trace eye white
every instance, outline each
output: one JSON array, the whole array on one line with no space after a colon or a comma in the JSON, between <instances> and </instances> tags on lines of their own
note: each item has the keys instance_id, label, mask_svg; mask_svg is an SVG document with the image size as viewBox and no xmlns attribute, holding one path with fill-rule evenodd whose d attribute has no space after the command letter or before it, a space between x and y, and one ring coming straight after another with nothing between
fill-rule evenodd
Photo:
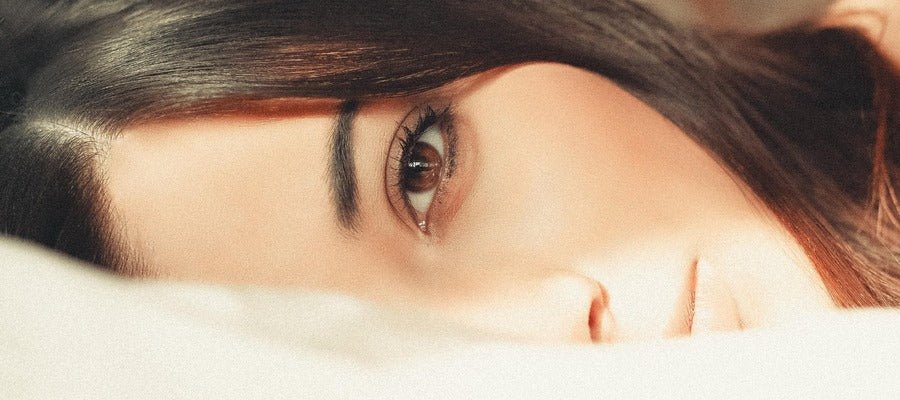
<instances>
[{"instance_id":1,"label":"eye white","mask_svg":"<svg viewBox=\"0 0 900 400\"><path fill-rule=\"evenodd\" d=\"M440 128L437 124L433 124L427 128L419 138L419 142L427 143L433 147L437 150L443 162L444 159L444 140Z\"/></svg>"},{"instance_id":2,"label":"eye white","mask_svg":"<svg viewBox=\"0 0 900 400\"><path fill-rule=\"evenodd\" d=\"M435 189L431 189L423 192L407 192L408 199L410 204L416 211L425 214L428 210L433 200Z\"/></svg>"}]
</instances>

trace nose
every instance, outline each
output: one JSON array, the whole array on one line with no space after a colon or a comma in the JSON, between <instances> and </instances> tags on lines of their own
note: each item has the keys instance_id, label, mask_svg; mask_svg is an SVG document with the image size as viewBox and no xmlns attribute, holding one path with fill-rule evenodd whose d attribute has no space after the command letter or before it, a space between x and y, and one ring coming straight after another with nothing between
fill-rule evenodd
<instances>
[{"instance_id":1,"label":"nose","mask_svg":"<svg viewBox=\"0 0 900 400\"><path fill-rule=\"evenodd\" d=\"M467 310L462 315L466 324L484 332L504 337L537 342L578 343L599 342L603 315L607 311L608 298L605 290L599 282L577 273L566 271L553 271L548 273L515 282L507 282L498 289L494 290L492 295Z\"/></svg>"}]
</instances>

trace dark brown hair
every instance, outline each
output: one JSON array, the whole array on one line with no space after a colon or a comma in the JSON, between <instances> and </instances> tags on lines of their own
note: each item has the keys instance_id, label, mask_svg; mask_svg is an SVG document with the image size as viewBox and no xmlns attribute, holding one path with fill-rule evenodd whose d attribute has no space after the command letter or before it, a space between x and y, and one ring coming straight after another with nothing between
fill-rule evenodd
<instances>
[{"instance_id":1,"label":"dark brown hair","mask_svg":"<svg viewBox=\"0 0 900 400\"><path fill-rule=\"evenodd\" d=\"M898 94L898 74L861 35L848 30L802 25L767 35L709 34L673 26L630 0L519 0L510 2L225 0L167 1L114 0L20 1L0 3L0 230L121 272L134 263L111 224L97 166L107 139L129 124L160 118L229 111L221 105L280 97L320 97L362 100L424 91L493 67L538 60L566 63L601 73L666 116L743 181L774 211L806 250L839 306L900 305L900 213L894 188L898 179Z\"/></svg>"}]
</instances>

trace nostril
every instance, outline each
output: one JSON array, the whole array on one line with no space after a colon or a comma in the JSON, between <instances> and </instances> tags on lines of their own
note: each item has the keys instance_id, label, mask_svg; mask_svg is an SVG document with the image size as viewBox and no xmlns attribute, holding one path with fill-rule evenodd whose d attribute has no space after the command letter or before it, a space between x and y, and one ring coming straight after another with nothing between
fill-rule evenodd
<instances>
[{"instance_id":1,"label":"nostril","mask_svg":"<svg viewBox=\"0 0 900 400\"><path fill-rule=\"evenodd\" d=\"M565 331L570 332L571 338L577 341L585 343L597 343L601 341L608 326L604 326L611 321L608 308L609 298L605 287L596 280L588 276L575 272L566 271L562 273L556 272L544 280L544 292L547 297L547 304L556 304L557 312L562 313L569 317L559 318L559 322L569 321L560 326Z\"/></svg>"},{"instance_id":2,"label":"nostril","mask_svg":"<svg viewBox=\"0 0 900 400\"><path fill-rule=\"evenodd\" d=\"M590 306L588 320L588 326L590 333L591 341L594 343L600 343L603 339L602 334L603 330L604 316L608 309L608 305L609 301L608 294L603 286L598 282L596 282L597 288L597 294L594 296Z\"/></svg>"},{"instance_id":3,"label":"nostril","mask_svg":"<svg viewBox=\"0 0 900 400\"><path fill-rule=\"evenodd\" d=\"M600 338L601 330L605 332L609 325L608 299L605 288L587 276L569 271L550 270L524 279L510 280L507 287L492 285L488 295L476 298L472 303L448 310L452 317L479 331L515 339L570 343L596 343Z\"/></svg>"}]
</instances>

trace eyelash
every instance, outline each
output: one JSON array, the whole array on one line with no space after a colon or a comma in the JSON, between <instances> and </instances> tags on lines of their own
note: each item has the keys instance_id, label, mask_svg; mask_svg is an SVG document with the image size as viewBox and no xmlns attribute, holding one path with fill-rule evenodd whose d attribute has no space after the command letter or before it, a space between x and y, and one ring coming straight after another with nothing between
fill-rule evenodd
<instances>
[{"instance_id":1,"label":"eyelash","mask_svg":"<svg viewBox=\"0 0 900 400\"><path fill-rule=\"evenodd\" d=\"M445 108L441 111L437 112L430 106L425 106L425 109L419 112L417 122L413 130L406 125L400 126L405 132L405 137L400 139L401 153L398 166L402 166L402 163L408 161L411 155L412 148L418 141L428 128L436 124L442 125L443 130L447 130L447 140L455 139L455 135L451 135L452 127L452 115L449 107ZM454 142L447 145L449 151L447 158L451 163L447 171L450 172L455 168L452 162L454 159L455 147ZM398 172L402 172L398 168Z\"/></svg>"},{"instance_id":2,"label":"eyelash","mask_svg":"<svg viewBox=\"0 0 900 400\"><path fill-rule=\"evenodd\" d=\"M430 215L433 206L440 203L448 179L452 177L456 167L456 135L453 125L453 115L450 105L437 112L431 105L425 105L412 112L418 112L414 126L407 124L401 124L398 133L399 154L392 158L392 184L391 190L401 198L403 207L420 231L427 235L431 233ZM415 145L421 140L423 135L434 125L438 128L444 144L444 149L438 150L445 153L442 159L442 165L434 192L427 211L419 213L412 205L407 194L411 189L404 185L409 179L413 173L407 166L412 158Z\"/></svg>"}]
</instances>

